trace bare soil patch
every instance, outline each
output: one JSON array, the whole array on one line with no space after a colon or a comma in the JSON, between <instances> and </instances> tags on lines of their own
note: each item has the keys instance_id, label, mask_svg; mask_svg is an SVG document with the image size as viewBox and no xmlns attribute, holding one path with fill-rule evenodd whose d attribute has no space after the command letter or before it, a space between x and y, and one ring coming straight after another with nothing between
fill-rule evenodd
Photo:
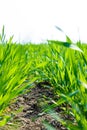
<instances>
[{"instance_id":1,"label":"bare soil patch","mask_svg":"<svg viewBox=\"0 0 87 130\"><path fill-rule=\"evenodd\" d=\"M55 97L52 90L46 87L49 84L44 82L41 83L40 83L36 85L35 86L35 87L30 90L32 91L25 93L27 94L22 95L19 97L18 98L16 102L10 106L10 109L13 110L17 110L21 107L23 107L23 110L20 112L15 116L14 117L12 121L14 123L15 120L16 122L14 126L17 124L18 127L14 127L14 130L47 130L43 124L43 120L45 120L49 122L49 124L50 124L57 130L68 130L63 126L59 123L59 122L52 118L49 114L45 113L44 114L43 108L44 104L46 108L46 104L52 104L52 100L58 97ZM9 123L4 127L0 129L1 130L11 130L11 129L13 130L13 127L9 128ZM62 111L61 107L56 107L55 110L58 114L59 113ZM16 123L19 122L18 124Z\"/></svg>"}]
</instances>

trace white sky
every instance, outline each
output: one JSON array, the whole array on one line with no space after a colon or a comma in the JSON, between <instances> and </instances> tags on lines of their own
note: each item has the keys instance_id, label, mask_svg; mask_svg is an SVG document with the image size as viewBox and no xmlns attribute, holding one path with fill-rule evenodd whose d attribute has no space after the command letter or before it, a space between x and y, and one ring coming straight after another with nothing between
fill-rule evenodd
<instances>
[{"instance_id":1,"label":"white sky","mask_svg":"<svg viewBox=\"0 0 87 130\"><path fill-rule=\"evenodd\" d=\"M87 0L0 0L0 31L1 33L2 26L5 25L5 32L7 36L7 38L12 35L14 35L14 41L21 42L26 42L30 41L35 42L40 42L47 39L64 40L65 40L65 38L64 34L59 31L55 28L55 24L56 25L63 29L66 34L74 41L76 41L79 39L79 35L80 35L80 39L84 42L87 42Z\"/></svg>"}]
</instances>

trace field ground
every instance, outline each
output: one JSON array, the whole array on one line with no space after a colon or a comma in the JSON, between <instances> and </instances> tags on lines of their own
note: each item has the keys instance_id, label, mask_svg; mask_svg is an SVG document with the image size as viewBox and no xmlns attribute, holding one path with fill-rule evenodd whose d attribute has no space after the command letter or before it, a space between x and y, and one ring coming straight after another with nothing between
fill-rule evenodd
<instances>
[{"instance_id":1,"label":"field ground","mask_svg":"<svg viewBox=\"0 0 87 130\"><path fill-rule=\"evenodd\" d=\"M50 88L50 91L47 87L46 89L46 83L44 88L42 85L43 84L44 86L44 83L40 83L40 84L35 86L35 87L31 89L31 91L26 93L26 94L20 96L15 103L11 105L9 109L12 111L16 110L16 112L19 108L23 107L23 110L20 112L15 116L14 117L11 122L6 125L6 126L1 128L0 130L48 130L44 126L42 122L44 120L48 121L53 127L54 125L55 130L68 130L63 126L59 123L59 122L52 118L49 114L42 112L42 109L45 104L46 106L46 103L51 104L52 104L52 100L57 98L55 97L54 96L53 92ZM67 116L69 115L65 115L64 116L63 111L61 107L56 107L55 109L56 113L60 113L61 116L65 119L73 120L73 118L69 117ZM48 100L48 101L43 98L45 97L47 97L51 100Z\"/></svg>"}]
</instances>

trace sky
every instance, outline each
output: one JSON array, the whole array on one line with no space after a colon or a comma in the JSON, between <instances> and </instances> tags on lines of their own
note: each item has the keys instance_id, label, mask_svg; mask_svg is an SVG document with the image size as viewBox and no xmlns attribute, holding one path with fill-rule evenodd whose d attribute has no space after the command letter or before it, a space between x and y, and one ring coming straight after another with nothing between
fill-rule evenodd
<instances>
[{"instance_id":1,"label":"sky","mask_svg":"<svg viewBox=\"0 0 87 130\"><path fill-rule=\"evenodd\" d=\"M71 39L74 42L80 39L82 42L87 42L87 14L86 16L87 10L87 0L0 0L0 33L2 29L3 24L5 27L5 31L7 38L7 40L10 36L14 35L14 39L12 40L23 43L27 42L31 42L36 43L44 42L47 40L58 40L65 41L65 37L64 33L61 32L54 27L57 26L61 28Z\"/></svg>"}]
</instances>

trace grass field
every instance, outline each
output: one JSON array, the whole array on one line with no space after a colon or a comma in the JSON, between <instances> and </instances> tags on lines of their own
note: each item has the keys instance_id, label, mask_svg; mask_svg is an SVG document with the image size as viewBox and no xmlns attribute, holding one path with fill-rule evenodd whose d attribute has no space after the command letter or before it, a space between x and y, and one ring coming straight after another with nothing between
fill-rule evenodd
<instances>
[{"instance_id":1,"label":"grass field","mask_svg":"<svg viewBox=\"0 0 87 130\"><path fill-rule=\"evenodd\" d=\"M72 130L87 130L87 44L81 44L80 41L75 44L72 43L69 37L66 36L66 42L57 41L49 40L48 43L40 44L39 45L28 43L30 44L21 44L13 43L12 41L12 37L7 41L5 41L4 28L1 35L0 36L0 43L1 41L0 48L0 126L4 126L10 119L11 117L11 113L8 114L7 109L7 108L15 99L17 97L21 94L25 93L27 89L31 88L33 83L35 82L39 83L45 81L45 82L49 82L49 90L51 86L52 87L54 91L54 96L58 96L58 100L53 100L53 104L51 105L47 105L46 109L44 109L44 112L47 112L51 114L54 118L62 123L67 129ZM59 105L63 105L64 113L68 113L69 115L74 117L73 123L72 121L62 119L55 113L54 108L56 106L61 106ZM44 122L44 124L47 128L48 130L53 129L47 122ZM64 104L67 104L65 108Z\"/></svg>"}]
</instances>

